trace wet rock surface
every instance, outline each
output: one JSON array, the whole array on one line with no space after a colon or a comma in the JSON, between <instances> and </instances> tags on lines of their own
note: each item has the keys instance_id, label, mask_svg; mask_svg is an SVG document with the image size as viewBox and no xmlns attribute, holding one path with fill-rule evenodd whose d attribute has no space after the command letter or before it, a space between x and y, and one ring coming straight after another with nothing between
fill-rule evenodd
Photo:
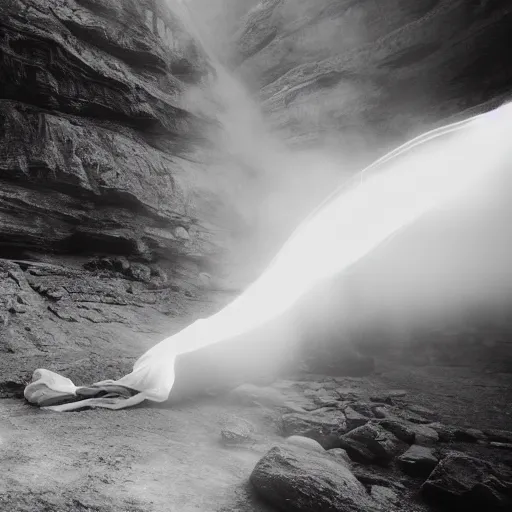
<instances>
[{"instance_id":1,"label":"wet rock surface","mask_svg":"<svg viewBox=\"0 0 512 512\"><path fill-rule=\"evenodd\" d=\"M250 477L251 482L261 496L267 501L279 509L285 511L308 511L312 510L339 511L374 511L378 509L372 498L367 494L364 488L347 468L324 456L296 449L273 448L258 462Z\"/></svg>"}]
</instances>

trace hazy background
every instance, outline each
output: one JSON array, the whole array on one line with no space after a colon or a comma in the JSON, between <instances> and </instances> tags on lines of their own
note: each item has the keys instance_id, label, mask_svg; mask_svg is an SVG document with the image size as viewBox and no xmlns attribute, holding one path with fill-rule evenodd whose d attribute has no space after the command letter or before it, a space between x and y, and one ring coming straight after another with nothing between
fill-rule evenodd
<instances>
[{"instance_id":1,"label":"hazy background","mask_svg":"<svg viewBox=\"0 0 512 512\"><path fill-rule=\"evenodd\" d=\"M463 55L459 38L492 22L493 12L475 12L460 2L442 2L434 9L431 1L412 4L398 0L360 5L328 1L267 1L189 0L191 17L216 70L214 93L223 108L219 117L224 133L217 141L232 167L241 169L240 182L232 195L242 226L231 252L230 277L245 284L259 274L302 219L338 185L387 150L457 114L468 117L480 100L503 99L494 93L486 94L463 75L471 69L470 42ZM461 332L461 325L488 318L490 322L507 324L512 294L511 256L512 244L509 168L504 170L484 191L462 204L451 205L432 213L372 253L340 277L311 294L297 310L295 330L305 339L322 336L344 339L391 337L396 341L410 340L418 326L433 333L437 327L448 333L450 322L469 340L475 328ZM453 76L448 76L439 59L449 62L462 54L470 63L453 64ZM374 70L363 61L373 54ZM445 91L439 85L444 78L450 87ZM298 90L288 101L285 92ZM482 67L482 81L489 71ZM341 72L338 61L345 59Z\"/></svg>"}]
</instances>

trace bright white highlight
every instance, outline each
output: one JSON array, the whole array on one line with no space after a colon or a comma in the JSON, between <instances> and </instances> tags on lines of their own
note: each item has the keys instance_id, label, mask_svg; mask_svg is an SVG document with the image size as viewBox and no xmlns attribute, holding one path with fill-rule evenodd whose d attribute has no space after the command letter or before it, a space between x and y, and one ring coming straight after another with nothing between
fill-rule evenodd
<instances>
[{"instance_id":1,"label":"bright white highlight","mask_svg":"<svg viewBox=\"0 0 512 512\"><path fill-rule=\"evenodd\" d=\"M470 195L492 174L502 169L504 164L512 165L512 103L489 113L432 131L404 145L379 160L363 171L351 184L341 187L304 221L278 254L267 270L239 297L217 314L194 323L175 335L165 339L147 352L135 363L133 372L119 380L99 383L121 385L141 392L129 400L95 399L49 408L60 411L76 409L87 405L117 409L127 407L144 400L163 401L167 399L174 383L174 363L177 356L247 333L279 316L316 284L346 269L389 238L434 208Z\"/></svg>"}]
</instances>

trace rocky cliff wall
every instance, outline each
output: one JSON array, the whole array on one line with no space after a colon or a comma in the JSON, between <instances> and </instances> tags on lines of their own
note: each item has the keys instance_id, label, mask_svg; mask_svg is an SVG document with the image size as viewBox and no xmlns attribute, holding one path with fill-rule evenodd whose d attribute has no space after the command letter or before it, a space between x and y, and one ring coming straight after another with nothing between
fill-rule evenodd
<instances>
[{"instance_id":1,"label":"rocky cliff wall","mask_svg":"<svg viewBox=\"0 0 512 512\"><path fill-rule=\"evenodd\" d=\"M215 75L200 45L185 27L177 2L162 0L1 0L0 23L0 393L19 393L35 367L48 367L84 382L128 371L135 357L177 328L168 317L184 316L197 295L197 287L222 264L230 230L237 220L227 199L231 180L220 164L213 141L218 130L210 84Z\"/></svg>"},{"instance_id":2,"label":"rocky cliff wall","mask_svg":"<svg viewBox=\"0 0 512 512\"><path fill-rule=\"evenodd\" d=\"M386 0L382 1L368 0L264 0L251 10L235 37L236 51L234 66L245 82L261 99L264 111L274 128L295 145L328 145L354 151L367 151L370 144L391 144L445 118L510 92L512 63L510 54L512 27L512 6L508 1L462 0Z\"/></svg>"},{"instance_id":3,"label":"rocky cliff wall","mask_svg":"<svg viewBox=\"0 0 512 512\"><path fill-rule=\"evenodd\" d=\"M215 121L187 108L186 97L192 87L199 90L211 71L200 49L165 2L107 0L37 1L5 0L2 7L0 52L0 158L2 189L0 200L0 245L4 253L23 255L23 251L72 253L85 251L139 257L149 261L160 258L183 257L205 259L218 253L223 242L211 234L222 202L215 197L204 161L204 127Z\"/></svg>"}]
</instances>

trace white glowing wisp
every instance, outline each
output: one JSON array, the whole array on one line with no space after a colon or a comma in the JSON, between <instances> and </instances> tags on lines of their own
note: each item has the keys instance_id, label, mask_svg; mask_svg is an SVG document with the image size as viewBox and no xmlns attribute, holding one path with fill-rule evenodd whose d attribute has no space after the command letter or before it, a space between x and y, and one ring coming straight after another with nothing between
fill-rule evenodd
<instances>
[{"instance_id":1,"label":"white glowing wisp","mask_svg":"<svg viewBox=\"0 0 512 512\"><path fill-rule=\"evenodd\" d=\"M367 168L349 186L345 185L335 192L302 223L277 255L267 270L241 295L221 311L206 319L199 320L153 347L136 362L131 373L117 381L105 381L96 385L126 386L140 393L128 399L94 399L48 408L61 411L87 406L117 409L128 407L147 399L158 402L167 400L174 383L174 364L177 356L244 334L276 318L287 310L318 283L343 271L362 258L388 238L415 221L430 210L470 194L493 173L512 163L512 104L507 104L491 112L434 130L396 149Z\"/></svg>"}]
</instances>

